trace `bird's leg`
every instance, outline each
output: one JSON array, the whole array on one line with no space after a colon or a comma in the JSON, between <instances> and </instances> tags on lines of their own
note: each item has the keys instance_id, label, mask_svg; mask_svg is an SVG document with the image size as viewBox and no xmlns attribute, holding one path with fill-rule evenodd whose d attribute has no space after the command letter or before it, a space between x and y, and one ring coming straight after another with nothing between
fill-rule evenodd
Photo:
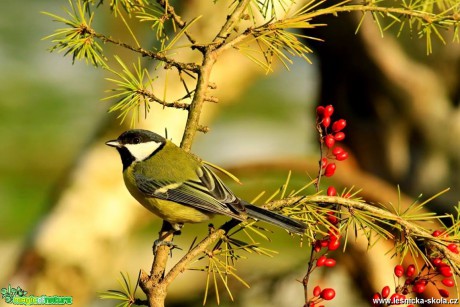
<instances>
[{"instance_id":1,"label":"bird's leg","mask_svg":"<svg viewBox=\"0 0 460 307\"><path fill-rule=\"evenodd\" d=\"M182 250L179 246L175 245L172 241L166 241L163 239L167 237L171 234L175 235L179 235L181 234L181 230L184 225L183 223L178 223L169 225L171 226L163 236L156 240L155 240L152 248L153 250L153 254L155 255L159 246L166 246L170 247L170 252L172 255L172 251L174 248Z\"/></svg>"},{"instance_id":2,"label":"bird's leg","mask_svg":"<svg viewBox=\"0 0 460 307\"><path fill-rule=\"evenodd\" d=\"M175 223L177 224L172 224L172 227L174 230L173 234L176 236L179 235L181 235L181 229L183 228L184 224L185 223Z\"/></svg>"},{"instance_id":3,"label":"bird's leg","mask_svg":"<svg viewBox=\"0 0 460 307\"><path fill-rule=\"evenodd\" d=\"M175 244L171 241L166 241L158 240L158 239L154 241L153 248L153 252L155 256L158 247L161 246L166 246L170 247L170 252L172 255L172 250L175 248L181 250L183 249L179 247L179 246Z\"/></svg>"}]
</instances>

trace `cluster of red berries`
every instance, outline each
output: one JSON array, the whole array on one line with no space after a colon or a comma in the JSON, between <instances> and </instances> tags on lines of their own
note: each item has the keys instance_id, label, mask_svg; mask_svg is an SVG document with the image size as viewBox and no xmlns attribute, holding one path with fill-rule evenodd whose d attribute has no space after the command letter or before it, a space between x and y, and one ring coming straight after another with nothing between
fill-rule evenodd
<instances>
[{"instance_id":1,"label":"cluster of red berries","mask_svg":"<svg viewBox=\"0 0 460 307\"><path fill-rule=\"evenodd\" d=\"M412 292L416 294L421 294L426 291L426 286L430 283L436 287L441 297L448 298L450 293L445 289L438 287L439 277L441 278L441 283L447 287L452 287L456 284L452 278L453 275L451 267L439 258L433 258L431 261L435 269L428 265L424 265L418 274L416 274L416 268L414 264L410 264L405 268L401 265L396 265L394 268L394 273L398 280L398 284L395 289L395 293L391 294L390 286L383 287L382 291L374 294L373 301L375 302L379 299L390 299L391 305L395 305L402 304L402 302L406 297L406 295ZM374 303L373 306L381 306L380 304ZM413 305L409 305L406 307L413 307Z\"/></svg>"},{"instance_id":2,"label":"cluster of red berries","mask_svg":"<svg viewBox=\"0 0 460 307\"><path fill-rule=\"evenodd\" d=\"M324 307L324 305L316 305L319 303L325 300L326 301L332 300L335 296L336 294L334 289L330 288L326 288L322 289L318 286L315 286L313 290L313 296L314 296L308 303L303 306L306 307Z\"/></svg>"},{"instance_id":3,"label":"cluster of red berries","mask_svg":"<svg viewBox=\"0 0 460 307\"><path fill-rule=\"evenodd\" d=\"M317 115L316 120L316 125L320 138L321 150L320 169L318 175L318 183L321 176L332 177L337 169L336 163L330 161L332 160L341 161L348 159L348 154L341 146L335 146L337 142L344 140L346 134L342 131L346 126L346 122L343 118L336 121L331 124L331 117L335 108L331 105L317 107L316 111ZM335 211L327 211L326 218L329 224L328 233L315 240L312 245L312 254L309 265L307 276L311 274L316 268L323 267L333 267L337 264L335 259L328 257L329 252L337 250L340 246L340 233L337 226L340 222L340 219ZM326 288L322 289L317 284L313 290L313 295L303 307L323 307L323 305L317 305L322 302L332 300L336 294L334 288ZM338 191L332 186L328 186L327 193L328 196L336 196Z\"/></svg>"},{"instance_id":4,"label":"cluster of red berries","mask_svg":"<svg viewBox=\"0 0 460 307\"><path fill-rule=\"evenodd\" d=\"M313 252L315 253L310 260L312 263L316 261L315 265L310 268L308 275L315 269L319 267L334 267L336 264L336 260L332 258L328 258L327 255L328 252L336 250L340 247L340 234L336 228L330 227L327 234L321 239L317 239L313 244ZM322 289L318 286L315 286L313 290L313 296L304 307L321 307L324 305L316 305L325 300L332 300L335 296L335 290L332 288L326 288ZM334 225L338 224L338 220L332 211L328 213L328 220ZM323 251L325 252L319 256L319 253Z\"/></svg>"},{"instance_id":5,"label":"cluster of red berries","mask_svg":"<svg viewBox=\"0 0 460 307\"><path fill-rule=\"evenodd\" d=\"M340 234L336 228L330 227L328 231L328 234L321 239L317 239L313 244L314 251L317 253L321 252L322 249L326 249L326 252L330 251L334 251L340 247ZM335 225L339 222L337 217L331 212L329 212L328 215L328 219L331 223Z\"/></svg>"},{"instance_id":6,"label":"cluster of red berries","mask_svg":"<svg viewBox=\"0 0 460 307\"><path fill-rule=\"evenodd\" d=\"M337 143L345 139L345 134L342 130L346 127L346 120L342 119L333 122L331 127L331 117L334 111L333 105L324 106L318 106L316 110L317 116L316 121L316 125L321 137L321 146L323 150L324 145L327 149L327 153L326 156L321 158L320 164L323 176L329 177L333 176L336 170L337 166L335 162L330 162L330 160L343 161L348 158L348 152L339 146L335 146ZM333 196L337 195L336 189L332 186L328 188L327 196Z\"/></svg>"}]
</instances>

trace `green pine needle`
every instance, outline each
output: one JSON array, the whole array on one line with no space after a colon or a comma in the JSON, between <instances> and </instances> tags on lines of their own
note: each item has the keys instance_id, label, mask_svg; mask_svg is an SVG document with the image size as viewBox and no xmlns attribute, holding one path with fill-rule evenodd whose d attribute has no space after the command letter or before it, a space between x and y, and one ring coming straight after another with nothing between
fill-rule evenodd
<instances>
[{"instance_id":1,"label":"green pine needle","mask_svg":"<svg viewBox=\"0 0 460 307\"><path fill-rule=\"evenodd\" d=\"M117 101L113 106L109 108L109 112L119 112L118 118L121 118L121 122L122 124L129 115L131 118L130 126L135 127L136 122L140 120L141 107L143 106L145 116L146 118L150 108L150 101L152 94L152 86L153 82L147 70L142 68L139 57L137 64L133 64L133 73L118 56L114 56L116 60L122 68L121 72L110 69L118 78L105 78L109 81L115 84L116 87L110 91L115 93L103 99L105 100L114 99Z\"/></svg>"},{"instance_id":2,"label":"green pine needle","mask_svg":"<svg viewBox=\"0 0 460 307\"><path fill-rule=\"evenodd\" d=\"M106 58L103 54L103 49L99 42L95 39L94 32L91 26L94 18L94 13L88 13L88 2L83 2L80 0L73 1L69 0L70 9L66 9L67 18L46 12L41 12L51 17L57 22L64 24L69 27L57 29L53 34L47 36L42 39L50 39L54 44L50 49L50 51L64 52L64 55L72 54L72 60L84 60L92 65L107 68Z\"/></svg>"},{"instance_id":3,"label":"green pine needle","mask_svg":"<svg viewBox=\"0 0 460 307\"><path fill-rule=\"evenodd\" d=\"M115 306L119 307L128 307L133 305L136 301L135 294L137 290L138 282L133 289L131 283L130 279L129 274L120 273L122 278L117 280L123 290L108 290L104 292L100 293L100 299L106 299L122 301ZM139 275L140 277L140 272Z\"/></svg>"}]
</instances>

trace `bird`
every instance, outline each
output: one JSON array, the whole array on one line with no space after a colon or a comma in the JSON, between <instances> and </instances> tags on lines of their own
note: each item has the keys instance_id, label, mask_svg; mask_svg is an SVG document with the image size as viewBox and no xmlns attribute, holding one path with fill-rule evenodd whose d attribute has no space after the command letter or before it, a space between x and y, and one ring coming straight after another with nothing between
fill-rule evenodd
<instances>
[{"instance_id":1,"label":"bird","mask_svg":"<svg viewBox=\"0 0 460 307\"><path fill-rule=\"evenodd\" d=\"M132 196L147 209L172 225L173 229L179 231L185 223L198 223L207 221L215 215L224 215L240 221L245 221L249 218L266 222L275 225L295 234L303 234L307 227L305 223L254 205L237 197L202 159L182 149L169 140L151 131L140 129L133 129L123 132L117 139L108 141L106 145L116 148L120 156L123 167L123 177L125 185Z\"/></svg>"}]
</instances>

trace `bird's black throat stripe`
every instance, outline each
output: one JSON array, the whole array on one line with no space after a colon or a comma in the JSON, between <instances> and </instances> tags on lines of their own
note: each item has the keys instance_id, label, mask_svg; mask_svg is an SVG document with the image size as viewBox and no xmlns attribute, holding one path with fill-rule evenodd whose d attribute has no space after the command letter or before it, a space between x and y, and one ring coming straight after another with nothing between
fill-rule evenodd
<instances>
[{"instance_id":1,"label":"bird's black throat stripe","mask_svg":"<svg viewBox=\"0 0 460 307\"><path fill-rule=\"evenodd\" d=\"M125 171L135 160L135 159L130 152L126 147L119 147L115 149L117 149L120 155L122 161L123 167L123 171Z\"/></svg>"}]
</instances>

